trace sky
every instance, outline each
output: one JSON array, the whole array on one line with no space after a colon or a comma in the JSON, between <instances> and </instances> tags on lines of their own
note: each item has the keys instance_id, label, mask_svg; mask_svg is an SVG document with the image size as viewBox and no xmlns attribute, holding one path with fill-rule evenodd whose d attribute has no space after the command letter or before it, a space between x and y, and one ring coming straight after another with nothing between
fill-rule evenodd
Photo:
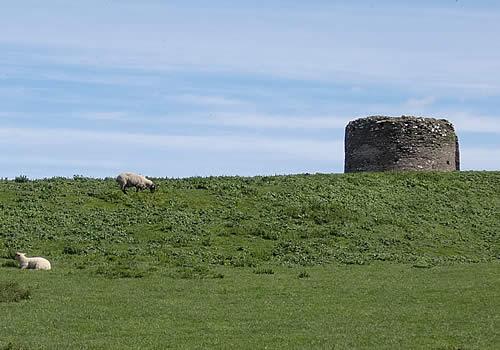
<instances>
[{"instance_id":1,"label":"sky","mask_svg":"<svg viewBox=\"0 0 500 350\"><path fill-rule=\"evenodd\" d=\"M302 173L343 173L345 125L351 120L372 115L402 116L410 115L448 119L453 123L459 137L462 170L500 170L500 0L403 0L311 1L294 0L242 1L91 0L72 2L55 0L37 1L3 1L0 17L0 178L25 175L31 178L79 175L93 177L115 176L122 171L132 171L155 177L179 177L229 175L247 176Z\"/></svg>"}]
</instances>

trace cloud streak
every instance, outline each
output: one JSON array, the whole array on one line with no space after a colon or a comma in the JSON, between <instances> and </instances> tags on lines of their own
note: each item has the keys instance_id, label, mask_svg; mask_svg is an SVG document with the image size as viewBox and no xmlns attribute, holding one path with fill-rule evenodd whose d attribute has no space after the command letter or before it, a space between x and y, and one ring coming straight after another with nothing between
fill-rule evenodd
<instances>
[{"instance_id":1,"label":"cloud streak","mask_svg":"<svg viewBox=\"0 0 500 350\"><path fill-rule=\"evenodd\" d=\"M246 104L244 101L238 99L225 97L225 96L204 95L184 94L180 94L182 95L167 96L166 99L186 104L191 104L203 106L222 107L231 107L242 106Z\"/></svg>"},{"instance_id":2,"label":"cloud streak","mask_svg":"<svg viewBox=\"0 0 500 350\"><path fill-rule=\"evenodd\" d=\"M268 115L249 115L227 114L222 114L220 115L214 115L204 119L203 120L199 119L198 122L216 125L245 128L266 129L308 129L312 130L316 129L320 130L329 129L344 129L349 121L349 118L332 116L301 116L297 117Z\"/></svg>"},{"instance_id":3,"label":"cloud streak","mask_svg":"<svg viewBox=\"0 0 500 350\"><path fill-rule=\"evenodd\" d=\"M104 7L88 27L90 6L79 5L81 11L75 12L65 7L39 8L41 15L32 14L21 23L7 14L19 12L16 8L5 8L3 21L8 30L0 32L0 42L21 44L33 51L39 52L37 60L88 66L125 67L149 70L169 70L234 72L278 76L296 79L329 80L372 83L381 81L409 85L487 91L499 92L500 50L491 44L500 28L500 15L472 8L460 8L453 4L453 11L426 4L408 9L383 3L368 10L362 6L299 6L295 9L282 8L279 15L264 11L254 18L248 16L249 9L236 6L228 8L215 4L213 9L190 6L115 5L113 9ZM424 30L420 18L426 18ZM346 36L345 28L353 28ZM61 23L67 29L61 33Z\"/></svg>"},{"instance_id":4,"label":"cloud streak","mask_svg":"<svg viewBox=\"0 0 500 350\"><path fill-rule=\"evenodd\" d=\"M458 132L466 132L483 133L500 134L500 116L485 116L478 113L478 114L462 112L457 112L455 113L450 113L449 116L450 121L452 121L455 127Z\"/></svg>"},{"instance_id":5,"label":"cloud streak","mask_svg":"<svg viewBox=\"0 0 500 350\"><path fill-rule=\"evenodd\" d=\"M425 0L404 4L394 1L331 2L294 2L285 6L282 1L271 0L259 6L215 0L208 5L188 0L181 2L108 2L104 5L96 0L76 3L71 7L61 0L46 2L23 0L22 5L12 2L2 7L0 39L0 97L2 101L0 143L5 150L0 161L11 169L23 164L41 169L43 164L54 169L66 166L84 170L93 164L106 170L126 164L147 165L160 172L171 164L195 171L202 166L212 173L274 169L278 162L285 169L325 168L326 163L339 171L343 158L343 131L349 120L370 115L414 115L445 118L453 122L464 146L464 162L481 168L480 160L489 166L499 145L500 117L492 112L500 109L500 47L493 45L500 28L500 7L491 1L461 2L436 2Z\"/></svg>"},{"instance_id":6,"label":"cloud streak","mask_svg":"<svg viewBox=\"0 0 500 350\"><path fill-rule=\"evenodd\" d=\"M101 147L116 150L131 148L137 149L167 149L212 152L249 152L283 154L312 160L331 161L338 161L343 159L343 141L339 140L333 141L324 141L305 139L291 139L242 136L203 136L156 134L109 132L103 132L69 129L0 128L0 144L20 144L24 146L49 146L82 148L82 152L85 152L85 147Z\"/></svg>"},{"instance_id":7,"label":"cloud streak","mask_svg":"<svg viewBox=\"0 0 500 350\"><path fill-rule=\"evenodd\" d=\"M500 170L500 147L488 148L479 148L473 147L471 148L465 148L460 150L461 164L461 170Z\"/></svg>"}]
</instances>

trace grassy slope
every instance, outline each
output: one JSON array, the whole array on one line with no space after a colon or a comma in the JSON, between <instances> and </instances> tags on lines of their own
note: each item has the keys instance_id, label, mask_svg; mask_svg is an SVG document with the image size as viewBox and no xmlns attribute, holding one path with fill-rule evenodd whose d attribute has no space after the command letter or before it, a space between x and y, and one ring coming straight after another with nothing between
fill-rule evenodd
<instances>
[{"instance_id":1,"label":"grassy slope","mask_svg":"<svg viewBox=\"0 0 500 350\"><path fill-rule=\"evenodd\" d=\"M112 180L54 179L22 183L0 181L0 281L16 280L32 289L32 300L19 303L0 303L0 330L14 343L54 348L85 342L97 348L147 346L166 342L174 347L225 344L269 344L275 348L322 346L329 344L359 348L373 344L383 348L398 348L398 344L451 348L493 348L498 339L499 280L500 172L462 172L458 173L438 173L315 175L243 178L197 178L178 180L158 180L161 189L153 194L132 192L124 196ZM49 257L55 269L50 274L21 272L11 267L10 255L16 250ZM20 329L36 327L22 317L37 314L37 321L48 321L51 337L44 336L42 330L25 337ZM299 280L296 275L305 269L312 277Z\"/></svg>"},{"instance_id":2,"label":"grassy slope","mask_svg":"<svg viewBox=\"0 0 500 350\"><path fill-rule=\"evenodd\" d=\"M121 266L124 260L131 260L130 273L144 274L152 267L170 267L253 266L263 264L289 264L312 265L330 262L362 264L377 260L434 265L447 263L489 261L499 257L498 235L500 218L500 172L467 172L440 174L373 174L294 176L246 178L197 178L181 180L159 180L160 191L153 194L132 192L124 196L112 180L46 180L24 183L0 182L0 254L8 258L12 249L49 256L55 263L97 270L104 264Z\"/></svg>"},{"instance_id":3,"label":"grassy slope","mask_svg":"<svg viewBox=\"0 0 500 350\"><path fill-rule=\"evenodd\" d=\"M14 280L31 287L33 296L30 300L17 303L0 303L0 347L10 342L28 349L148 349L152 348L219 349L297 349L333 348L352 349L496 349L500 339L499 327L500 287L498 263L467 264L421 269L397 264L375 263L368 266L347 265L306 267L309 278L297 278L298 272L295 268L274 268L275 274L255 274L248 268L222 268L225 279L186 279L164 278L157 274L140 279L112 279L74 274L59 270L49 273L11 270L0 273L0 279Z\"/></svg>"}]
</instances>

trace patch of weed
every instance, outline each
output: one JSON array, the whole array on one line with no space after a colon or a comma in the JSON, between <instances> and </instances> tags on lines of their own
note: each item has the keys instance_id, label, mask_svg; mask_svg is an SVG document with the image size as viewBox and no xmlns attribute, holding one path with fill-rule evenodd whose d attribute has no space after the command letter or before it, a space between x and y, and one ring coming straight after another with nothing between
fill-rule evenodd
<instances>
[{"instance_id":1,"label":"patch of weed","mask_svg":"<svg viewBox=\"0 0 500 350\"><path fill-rule=\"evenodd\" d=\"M25 175L19 175L14 178L14 181L17 183L26 183L30 181L28 177Z\"/></svg>"},{"instance_id":2,"label":"patch of weed","mask_svg":"<svg viewBox=\"0 0 500 350\"><path fill-rule=\"evenodd\" d=\"M10 342L5 345L0 344L0 350L24 350L29 348L19 344L17 344Z\"/></svg>"},{"instance_id":3,"label":"patch of weed","mask_svg":"<svg viewBox=\"0 0 500 350\"><path fill-rule=\"evenodd\" d=\"M3 262L1 266L4 267L13 268L17 268L19 267L17 262L12 260L8 260L4 262Z\"/></svg>"},{"instance_id":4,"label":"patch of weed","mask_svg":"<svg viewBox=\"0 0 500 350\"><path fill-rule=\"evenodd\" d=\"M310 276L310 274L306 271L302 271L298 274L298 278L302 279L303 278L309 278Z\"/></svg>"},{"instance_id":5,"label":"patch of weed","mask_svg":"<svg viewBox=\"0 0 500 350\"><path fill-rule=\"evenodd\" d=\"M22 287L16 282L0 282L0 302L18 302L24 300L30 299L31 295L30 290Z\"/></svg>"},{"instance_id":6,"label":"patch of weed","mask_svg":"<svg viewBox=\"0 0 500 350\"><path fill-rule=\"evenodd\" d=\"M254 270L253 269L253 273L258 274L266 274L270 275L274 274L274 270L271 268L264 268L260 267L262 268L258 268Z\"/></svg>"},{"instance_id":7,"label":"patch of weed","mask_svg":"<svg viewBox=\"0 0 500 350\"><path fill-rule=\"evenodd\" d=\"M217 279L224 278L224 276L222 273L216 272L204 265L197 265L195 266L186 266L180 267L171 272L170 276L174 278L187 279L198 279L213 278Z\"/></svg>"}]
</instances>

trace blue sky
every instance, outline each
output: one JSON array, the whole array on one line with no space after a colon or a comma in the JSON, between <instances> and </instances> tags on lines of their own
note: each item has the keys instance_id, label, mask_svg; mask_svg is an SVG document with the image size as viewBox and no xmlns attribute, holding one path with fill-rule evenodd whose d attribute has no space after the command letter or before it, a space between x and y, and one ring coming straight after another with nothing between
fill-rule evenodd
<instances>
[{"instance_id":1,"label":"blue sky","mask_svg":"<svg viewBox=\"0 0 500 350\"><path fill-rule=\"evenodd\" d=\"M114 176L125 169L153 176L170 177L342 172L344 127L349 120L370 115L415 115L449 119L455 125L461 145L462 169L499 170L500 163L500 2L475 0L363 1L165 1L89 0L76 2L19 0L2 4L0 24L0 177L14 177L23 173L31 178L81 175L97 177Z\"/></svg>"}]
</instances>

